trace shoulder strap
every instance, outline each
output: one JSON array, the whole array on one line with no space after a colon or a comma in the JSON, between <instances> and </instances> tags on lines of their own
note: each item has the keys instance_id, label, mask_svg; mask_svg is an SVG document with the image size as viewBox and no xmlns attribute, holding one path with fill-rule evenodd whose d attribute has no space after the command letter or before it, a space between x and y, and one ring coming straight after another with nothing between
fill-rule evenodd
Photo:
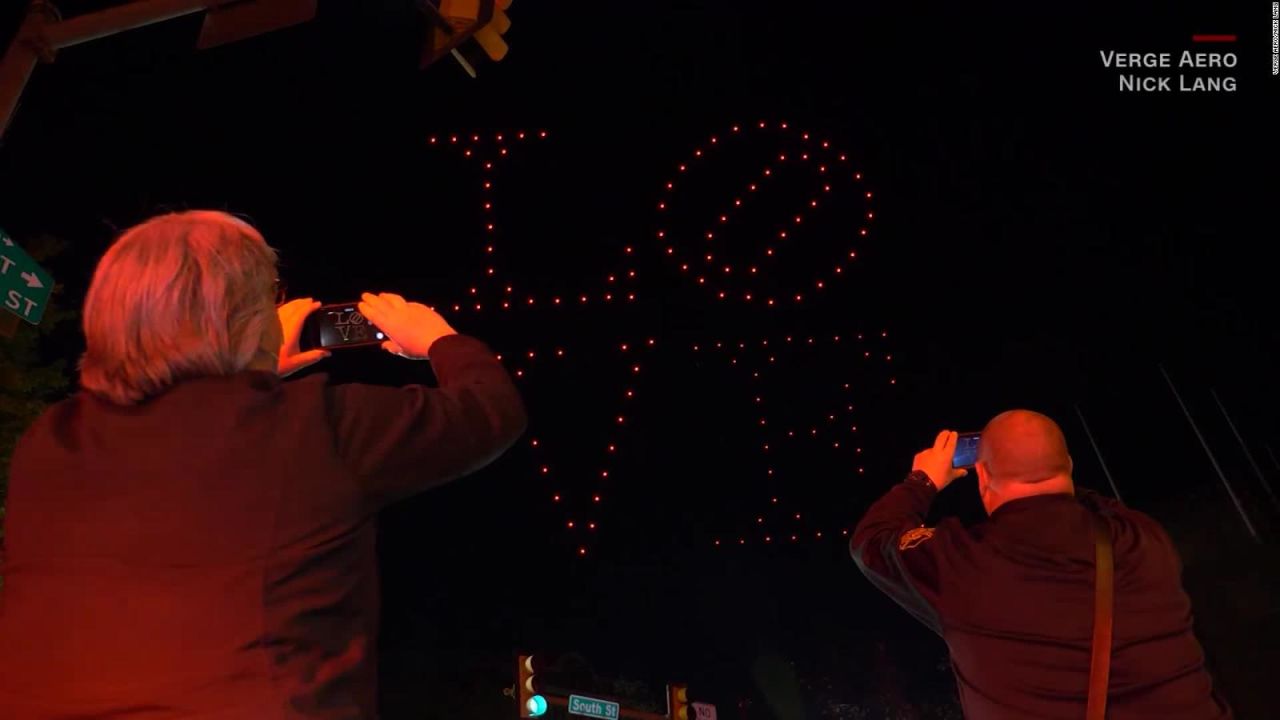
<instances>
[{"instance_id":1,"label":"shoulder strap","mask_svg":"<svg viewBox=\"0 0 1280 720\"><path fill-rule=\"evenodd\" d=\"M1092 655L1086 720L1104 720L1106 712L1112 642L1114 587L1114 564L1113 551L1109 528L1104 518L1096 512L1089 512L1093 522L1095 545L1095 611L1092 644Z\"/></svg>"}]
</instances>

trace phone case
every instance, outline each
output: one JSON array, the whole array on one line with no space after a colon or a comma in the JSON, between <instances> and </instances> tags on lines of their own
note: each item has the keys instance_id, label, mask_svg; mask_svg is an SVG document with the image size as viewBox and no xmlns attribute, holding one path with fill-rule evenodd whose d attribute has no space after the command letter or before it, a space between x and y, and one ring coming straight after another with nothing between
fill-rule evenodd
<instances>
[{"instance_id":1,"label":"phone case","mask_svg":"<svg viewBox=\"0 0 1280 720\"><path fill-rule=\"evenodd\" d=\"M375 326L369 322L359 313L356 302L324 304L312 313L304 324L300 345L303 350L322 348L331 350L338 349L380 346L388 337Z\"/></svg>"}]
</instances>

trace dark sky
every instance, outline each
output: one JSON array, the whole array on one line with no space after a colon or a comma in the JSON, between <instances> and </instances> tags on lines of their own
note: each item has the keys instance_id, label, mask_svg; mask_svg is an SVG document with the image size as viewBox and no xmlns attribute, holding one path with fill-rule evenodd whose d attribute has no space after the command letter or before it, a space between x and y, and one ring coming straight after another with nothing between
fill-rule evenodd
<instances>
[{"instance_id":1,"label":"dark sky","mask_svg":"<svg viewBox=\"0 0 1280 720\"><path fill-rule=\"evenodd\" d=\"M1165 520L1189 557L1213 557L1212 542L1247 542L1237 514L1157 368L1167 368L1261 533L1271 534L1276 515L1209 393L1215 389L1274 484L1267 446L1277 450L1274 301L1275 135L1264 131L1275 96L1263 4L1167 3L972 6L810 2L514 3L509 57L469 78L450 59L419 72L420 25L410 2L323 3L316 22L211 51L193 51L198 19L181 20L67 50L36 73L0 152L0 221L15 238L55 233L75 248L59 276L72 300L114 232L164 208L219 207L249 215L283 254L290 288L332 302L375 288L444 304L484 280L481 166L427 138L548 130L547 140L513 149L493 196L505 274L545 294L600 293L605 274L637 269L637 303L513 314L462 312L449 318L512 356L536 349L526 385L542 454L525 444L480 476L388 512L383 548L389 627L396 629L387 660L389 708L421 705L396 679L446 675L451 652L477 647L503 662L515 649L585 653L602 671L657 683L682 677L722 702L751 694L754 659L779 655L849 668L870 662L882 642L942 650L861 582L836 535L909 466L910 456L942 426L973 429L1011 405L1042 409L1064 424L1083 486L1109 487L1072 408L1084 411L1126 501ZM874 192L872 231L832 290L784 308L716 302L664 259L655 229L700 226L769 153L800 152L800 127L845 149ZM692 344L788 336L843 337L840 348L788 351L766 380L771 425L809 426L845 404L833 388L853 382L859 435L840 448L763 458L749 372L772 353L693 354ZM1193 33L1237 33L1236 93L1124 94L1099 50L1181 52ZM762 283L806 288L831 266L833 238L853 233L863 201L852 189L816 218L809 245ZM755 135L673 196L686 215L662 218L663 185L713 136L762 121L792 129ZM726 252L738 264L760 248L759 226L785 219L812 175L786 171ZM365 352L333 363L337 381L407 382L423 371ZM584 498L601 487L602 447L620 444L603 507L551 504L553 491ZM658 338L637 380L618 345ZM808 540L782 549L762 545L762 534L789 537L793 509ZM637 393L625 430L610 426L625 388ZM972 486L959 483L947 508L973 514ZM588 541L563 526L589 516L601 525ZM711 540L749 535L750 548L715 552ZM557 365L547 358L560 346L572 356ZM63 2L66 15L96 4ZM760 477L776 461L782 479Z\"/></svg>"}]
</instances>

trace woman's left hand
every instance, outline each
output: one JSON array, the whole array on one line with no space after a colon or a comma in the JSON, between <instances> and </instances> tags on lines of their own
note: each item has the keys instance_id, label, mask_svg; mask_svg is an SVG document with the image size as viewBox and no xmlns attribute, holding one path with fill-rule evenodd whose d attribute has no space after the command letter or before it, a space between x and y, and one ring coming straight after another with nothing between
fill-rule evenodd
<instances>
[{"instance_id":1,"label":"woman's left hand","mask_svg":"<svg viewBox=\"0 0 1280 720\"><path fill-rule=\"evenodd\" d=\"M315 349L304 352L300 351L300 339L303 326L307 317L322 304L309 298L298 298L285 303L277 308L283 334L283 342L279 351L277 374L282 378L330 356L331 352L321 349Z\"/></svg>"}]
</instances>

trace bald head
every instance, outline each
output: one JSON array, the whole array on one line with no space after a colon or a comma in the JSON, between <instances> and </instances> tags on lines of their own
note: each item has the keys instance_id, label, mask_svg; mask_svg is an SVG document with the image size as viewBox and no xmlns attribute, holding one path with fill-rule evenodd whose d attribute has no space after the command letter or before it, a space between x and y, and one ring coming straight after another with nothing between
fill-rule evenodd
<instances>
[{"instance_id":1,"label":"bald head","mask_svg":"<svg viewBox=\"0 0 1280 720\"><path fill-rule=\"evenodd\" d=\"M1042 414L1026 410L1014 410L1002 413L991 420L982 433L979 448L979 460L984 464L993 484L1004 485L1032 485L1056 478L1070 478L1072 465L1062 431L1053 420Z\"/></svg>"}]
</instances>

